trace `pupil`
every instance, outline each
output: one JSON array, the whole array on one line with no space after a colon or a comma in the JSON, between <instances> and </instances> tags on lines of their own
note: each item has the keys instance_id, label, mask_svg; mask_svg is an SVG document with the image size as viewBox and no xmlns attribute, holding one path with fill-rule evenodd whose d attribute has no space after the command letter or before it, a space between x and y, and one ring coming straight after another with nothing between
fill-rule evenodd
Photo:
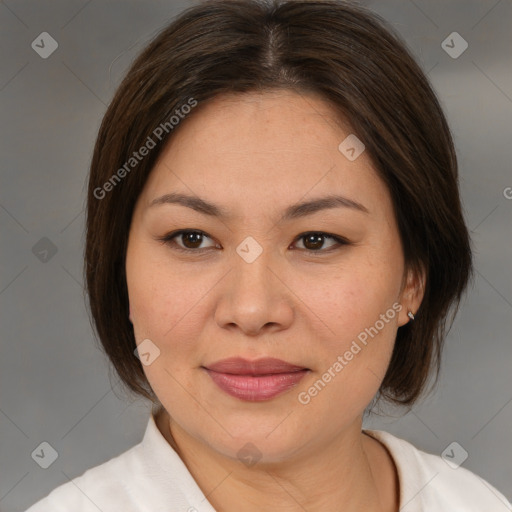
<instances>
[{"instance_id":1,"label":"pupil","mask_svg":"<svg viewBox=\"0 0 512 512\"><path fill-rule=\"evenodd\" d=\"M201 243L201 239L202 235L199 233L186 233L185 236L184 241L184 245L190 248L187 243L189 243L193 244L191 248L197 248Z\"/></svg>"},{"instance_id":2,"label":"pupil","mask_svg":"<svg viewBox=\"0 0 512 512\"><path fill-rule=\"evenodd\" d=\"M311 234L306 236L305 240L305 244L306 248L311 249L316 249L321 248L323 241L323 235L317 234Z\"/></svg>"}]
</instances>

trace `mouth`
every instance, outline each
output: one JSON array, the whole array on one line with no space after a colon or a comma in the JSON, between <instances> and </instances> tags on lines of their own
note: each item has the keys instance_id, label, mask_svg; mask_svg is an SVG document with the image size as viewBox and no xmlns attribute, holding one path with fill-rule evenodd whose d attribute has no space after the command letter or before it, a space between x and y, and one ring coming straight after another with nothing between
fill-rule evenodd
<instances>
[{"instance_id":1,"label":"mouth","mask_svg":"<svg viewBox=\"0 0 512 512\"><path fill-rule=\"evenodd\" d=\"M214 383L224 392L233 397L246 401L264 401L269 400L287 391L297 385L302 378L311 370L307 368L289 363L285 361L273 358L267 358L251 361L241 358L229 358L202 367L208 374Z\"/></svg>"}]
</instances>

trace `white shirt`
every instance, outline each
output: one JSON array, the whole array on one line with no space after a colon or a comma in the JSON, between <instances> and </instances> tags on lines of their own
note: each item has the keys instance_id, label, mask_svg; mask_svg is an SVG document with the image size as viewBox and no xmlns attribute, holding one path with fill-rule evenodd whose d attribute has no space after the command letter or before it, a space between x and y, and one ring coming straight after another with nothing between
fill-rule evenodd
<instances>
[{"instance_id":1,"label":"white shirt","mask_svg":"<svg viewBox=\"0 0 512 512\"><path fill-rule=\"evenodd\" d=\"M215 512L181 459L158 429L152 413L141 442L118 456L88 470L80 476L56 488L47 496L29 508L26 512L133 512ZM388 433L376 430L364 431L385 445L393 458L398 471L400 491L400 512L512 512L512 506L499 491L473 473L461 467L453 469L440 457L420 451L411 444Z\"/></svg>"}]
</instances>

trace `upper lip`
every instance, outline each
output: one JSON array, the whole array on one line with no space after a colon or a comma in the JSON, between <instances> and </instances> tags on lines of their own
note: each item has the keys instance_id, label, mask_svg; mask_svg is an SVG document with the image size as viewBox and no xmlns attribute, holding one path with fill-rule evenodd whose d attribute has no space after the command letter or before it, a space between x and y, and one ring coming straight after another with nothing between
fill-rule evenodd
<instances>
[{"instance_id":1,"label":"upper lip","mask_svg":"<svg viewBox=\"0 0 512 512\"><path fill-rule=\"evenodd\" d=\"M294 365L282 360L274 358L263 358L256 360L249 360L239 357L232 357L234 358L222 359L204 367L215 372L239 375L264 375L284 373L288 373L307 369L306 367Z\"/></svg>"}]
</instances>

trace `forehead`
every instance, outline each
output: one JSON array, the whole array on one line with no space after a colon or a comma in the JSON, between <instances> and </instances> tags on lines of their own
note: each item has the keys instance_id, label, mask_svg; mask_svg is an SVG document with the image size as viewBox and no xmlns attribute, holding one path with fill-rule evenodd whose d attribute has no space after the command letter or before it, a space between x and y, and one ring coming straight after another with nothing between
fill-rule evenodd
<instances>
[{"instance_id":1,"label":"forehead","mask_svg":"<svg viewBox=\"0 0 512 512\"><path fill-rule=\"evenodd\" d=\"M332 148L333 143L337 147L338 140L343 133L351 133L348 123L336 115L332 107L317 95L301 94L290 91L271 91L263 93L250 93L218 96L198 107L179 130L167 149L178 146L178 141L182 144L190 137L194 138L196 143L214 146L216 154L239 154L240 159L247 153L256 154L269 154L270 158L284 151L299 154L304 152Z\"/></svg>"},{"instance_id":2,"label":"forehead","mask_svg":"<svg viewBox=\"0 0 512 512\"><path fill-rule=\"evenodd\" d=\"M285 91L220 96L198 107L189 118L183 121L164 149L145 186L144 201L147 206L159 194L177 191L214 199L223 204L230 204L239 199L256 209L264 197L266 204L274 206L284 201L288 203L310 196L337 192L363 203L386 199L387 190L377 174L368 155L364 151L354 160L350 161L340 149L340 144L352 135L348 124L338 117L332 107L315 95L306 95Z\"/></svg>"}]
</instances>

